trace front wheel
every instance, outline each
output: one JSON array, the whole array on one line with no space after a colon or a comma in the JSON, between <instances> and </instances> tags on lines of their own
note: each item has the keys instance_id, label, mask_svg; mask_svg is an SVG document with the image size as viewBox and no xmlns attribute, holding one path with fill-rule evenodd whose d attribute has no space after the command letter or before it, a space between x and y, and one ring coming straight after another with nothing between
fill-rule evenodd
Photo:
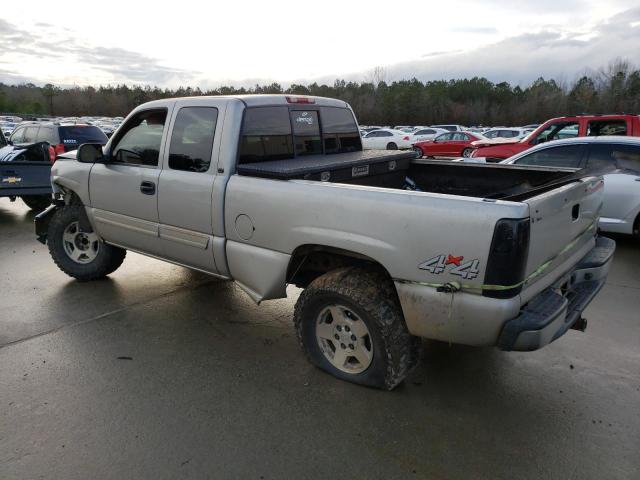
<instances>
[{"instance_id":1,"label":"front wheel","mask_svg":"<svg viewBox=\"0 0 640 480\"><path fill-rule=\"evenodd\" d=\"M76 205L70 205L57 210L49 224L47 235L49 251L56 265L66 274L80 281L87 281L102 278L116 270L122 263L126 254L126 250L103 243L96 233L89 229L82 229L82 206Z\"/></svg>"},{"instance_id":2,"label":"front wheel","mask_svg":"<svg viewBox=\"0 0 640 480\"><path fill-rule=\"evenodd\" d=\"M465 148L462 152L462 156L466 158L468 158L470 157L473 150L472 148Z\"/></svg>"},{"instance_id":3,"label":"front wheel","mask_svg":"<svg viewBox=\"0 0 640 480\"><path fill-rule=\"evenodd\" d=\"M413 147L413 151L415 152L416 156L416 158L422 158L423 154L423 151L418 147Z\"/></svg>"},{"instance_id":4,"label":"front wheel","mask_svg":"<svg viewBox=\"0 0 640 480\"><path fill-rule=\"evenodd\" d=\"M40 212L44 210L52 203L50 195L26 195L21 197L24 203L32 210L36 212Z\"/></svg>"},{"instance_id":5,"label":"front wheel","mask_svg":"<svg viewBox=\"0 0 640 480\"><path fill-rule=\"evenodd\" d=\"M363 385L389 390L400 384L417 362L422 341L408 333L392 281L381 273L353 267L346 267L327 273L316 279L302 292L295 306L294 319L298 339L312 364L340 379Z\"/></svg>"}]
</instances>

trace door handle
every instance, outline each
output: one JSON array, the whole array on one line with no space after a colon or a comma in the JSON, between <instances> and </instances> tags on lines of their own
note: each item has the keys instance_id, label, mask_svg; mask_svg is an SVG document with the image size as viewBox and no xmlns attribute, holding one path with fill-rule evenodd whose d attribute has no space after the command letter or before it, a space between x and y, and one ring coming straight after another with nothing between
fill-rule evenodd
<instances>
[{"instance_id":1,"label":"door handle","mask_svg":"<svg viewBox=\"0 0 640 480\"><path fill-rule=\"evenodd\" d=\"M634 181L640 182L640 177L638 177L634 179L636 180Z\"/></svg>"},{"instance_id":2,"label":"door handle","mask_svg":"<svg viewBox=\"0 0 640 480\"><path fill-rule=\"evenodd\" d=\"M140 192L146 195L154 195L156 190L156 184L150 181L142 181L140 185Z\"/></svg>"}]
</instances>

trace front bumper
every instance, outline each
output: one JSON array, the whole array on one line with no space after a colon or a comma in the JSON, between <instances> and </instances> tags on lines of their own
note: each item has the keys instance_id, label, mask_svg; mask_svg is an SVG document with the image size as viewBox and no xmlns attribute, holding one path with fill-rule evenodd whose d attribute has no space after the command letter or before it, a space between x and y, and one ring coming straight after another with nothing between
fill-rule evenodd
<instances>
[{"instance_id":1,"label":"front bumper","mask_svg":"<svg viewBox=\"0 0 640 480\"><path fill-rule=\"evenodd\" d=\"M538 349L554 341L579 322L582 313L604 285L615 252L615 241L605 237L598 237L594 248L577 264L575 268L552 286L535 297L522 308L518 316L506 322L499 336L497 344L502 350L513 351L530 351Z\"/></svg>"},{"instance_id":2,"label":"front bumper","mask_svg":"<svg viewBox=\"0 0 640 480\"><path fill-rule=\"evenodd\" d=\"M46 244L47 238L48 226L51 219L59 207L57 204L52 204L43 211L36 215L34 219L36 237L39 242Z\"/></svg>"}]
</instances>

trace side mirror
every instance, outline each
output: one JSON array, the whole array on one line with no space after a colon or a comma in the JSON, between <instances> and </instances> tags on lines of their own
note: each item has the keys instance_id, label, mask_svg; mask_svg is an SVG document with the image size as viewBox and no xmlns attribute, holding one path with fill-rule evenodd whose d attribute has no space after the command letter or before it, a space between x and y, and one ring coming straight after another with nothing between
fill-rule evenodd
<instances>
[{"instance_id":1,"label":"side mirror","mask_svg":"<svg viewBox=\"0 0 640 480\"><path fill-rule=\"evenodd\" d=\"M91 163L102 162L104 161L103 148L101 144L97 143L86 143L79 146L76 155L76 160L82 163Z\"/></svg>"}]
</instances>

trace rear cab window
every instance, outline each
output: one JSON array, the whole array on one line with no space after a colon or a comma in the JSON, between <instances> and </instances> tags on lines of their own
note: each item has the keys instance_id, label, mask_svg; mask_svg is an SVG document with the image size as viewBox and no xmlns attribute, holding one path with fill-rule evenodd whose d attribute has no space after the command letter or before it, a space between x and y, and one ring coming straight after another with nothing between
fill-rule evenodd
<instances>
[{"instance_id":1,"label":"rear cab window","mask_svg":"<svg viewBox=\"0 0 640 480\"><path fill-rule=\"evenodd\" d=\"M241 135L239 154L239 164L289 159L301 156L317 154L334 154L362 150L360 132L350 109L339 107L318 106L301 108L298 106L269 106L267 107L248 107L245 111Z\"/></svg>"}]
</instances>

